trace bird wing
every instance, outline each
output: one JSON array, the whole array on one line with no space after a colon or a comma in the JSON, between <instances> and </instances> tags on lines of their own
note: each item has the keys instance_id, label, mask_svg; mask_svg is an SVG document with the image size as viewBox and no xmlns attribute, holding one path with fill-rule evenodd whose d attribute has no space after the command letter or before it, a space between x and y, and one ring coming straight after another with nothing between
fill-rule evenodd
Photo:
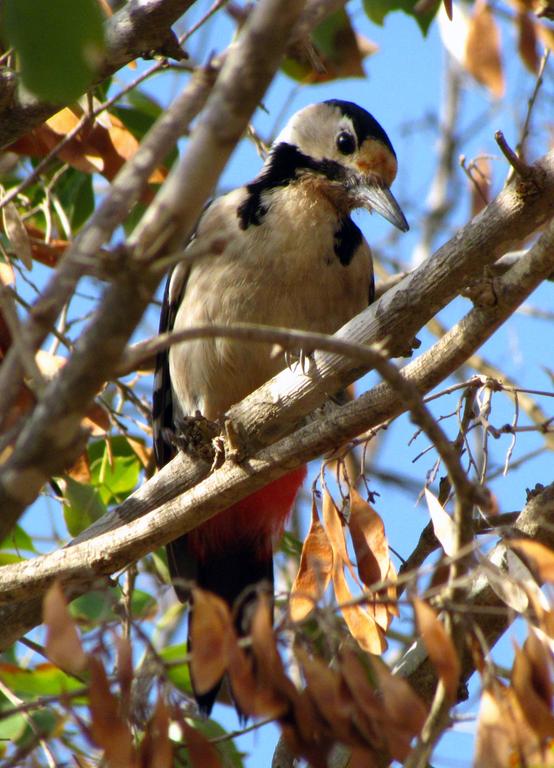
<instances>
[{"instance_id":1,"label":"bird wing","mask_svg":"<svg viewBox=\"0 0 554 768\"><path fill-rule=\"evenodd\" d=\"M176 452L171 437L175 430L173 394L169 368L169 348L157 353L154 385L153 406L153 419L154 449L157 466L161 468L173 458ZM159 326L159 334L173 331L176 316L185 291L191 264L183 262L176 265L168 276L165 287Z\"/></svg>"}]
</instances>

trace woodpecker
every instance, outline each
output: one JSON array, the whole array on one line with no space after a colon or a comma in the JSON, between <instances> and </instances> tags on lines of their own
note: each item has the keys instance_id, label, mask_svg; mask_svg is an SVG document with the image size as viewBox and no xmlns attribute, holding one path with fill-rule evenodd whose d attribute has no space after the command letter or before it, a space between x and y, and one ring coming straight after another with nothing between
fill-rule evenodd
<instances>
[{"instance_id":1,"label":"woodpecker","mask_svg":"<svg viewBox=\"0 0 554 768\"><path fill-rule=\"evenodd\" d=\"M329 100L306 107L295 114L273 144L258 176L251 182L216 199L205 210L181 261L168 276L160 321L160 332L185 329L200 325L245 322L327 333L332 333L368 305L375 295L370 247L349 214L358 207L377 212L402 231L409 229L405 217L389 188L397 174L397 160L392 144L380 124L366 110L349 101ZM273 544L281 534L306 471L303 467L266 486L168 545L168 561L177 595L182 601L189 598L186 585L192 582L221 596L233 610L239 632L245 633L243 608L248 595L263 581L273 586ZM155 456L160 468L176 454L175 441L170 436L186 430L187 419L200 415L211 422L286 366L284 357L276 357L268 345L217 337L178 344L157 356L153 410ZM218 692L219 687L196 698L201 709L209 714Z\"/></svg>"}]
</instances>

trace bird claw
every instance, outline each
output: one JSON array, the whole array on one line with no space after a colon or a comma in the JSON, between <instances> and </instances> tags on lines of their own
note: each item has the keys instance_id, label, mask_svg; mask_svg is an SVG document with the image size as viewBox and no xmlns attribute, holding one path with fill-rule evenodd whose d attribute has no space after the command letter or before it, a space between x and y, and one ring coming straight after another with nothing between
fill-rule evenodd
<instances>
[{"instance_id":1,"label":"bird claw","mask_svg":"<svg viewBox=\"0 0 554 768\"><path fill-rule=\"evenodd\" d=\"M286 349L284 353L286 365L289 370L293 371L296 366L299 366L303 375L308 376L312 360L312 354L302 349L296 352Z\"/></svg>"},{"instance_id":2,"label":"bird claw","mask_svg":"<svg viewBox=\"0 0 554 768\"><path fill-rule=\"evenodd\" d=\"M210 471L216 470L228 459L239 464L244 458L246 454L240 435L229 418L224 418L217 421L209 421L198 410L195 415L183 417L179 420L177 433L172 433L170 439L173 444L188 455L209 462L211 466Z\"/></svg>"},{"instance_id":3,"label":"bird claw","mask_svg":"<svg viewBox=\"0 0 554 768\"><path fill-rule=\"evenodd\" d=\"M215 444L220 436L220 427L218 423L208 420L198 411L192 416L185 416L179 419L177 426L178 432L173 434L172 443L180 450L193 457L202 459L211 463L213 469L215 464L219 467L222 462L219 458L220 452Z\"/></svg>"}]
</instances>

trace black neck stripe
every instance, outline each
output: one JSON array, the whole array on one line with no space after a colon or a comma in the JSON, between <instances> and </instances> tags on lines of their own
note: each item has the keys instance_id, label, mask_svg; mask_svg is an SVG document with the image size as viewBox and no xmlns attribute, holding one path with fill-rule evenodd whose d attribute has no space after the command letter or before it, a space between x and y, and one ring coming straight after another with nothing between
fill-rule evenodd
<instances>
[{"instance_id":1,"label":"black neck stripe","mask_svg":"<svg viewBox=\"0 0 554 768\"><path fill-rule=\"evenodd\" d=\"M299 172L310 171L324 176L331 180L338 181L345 177L345 170L341 164L329 159L316 160L303 153L294 145L283 142L273 148L260 174L254 181L247 185L248 196L237 210L241 228L246 229L251 224L260 225L266 210L261 198L264 192L274 188L287 186L298 178Z\"/></svg>"}]
</instances>

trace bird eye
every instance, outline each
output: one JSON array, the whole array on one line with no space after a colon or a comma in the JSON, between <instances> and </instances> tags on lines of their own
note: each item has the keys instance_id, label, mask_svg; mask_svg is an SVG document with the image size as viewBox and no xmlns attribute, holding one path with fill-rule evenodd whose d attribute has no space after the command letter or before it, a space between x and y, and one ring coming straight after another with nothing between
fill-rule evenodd
<instances>
[{"instance_id":1,"label":"bird eye","mask_svg":"<svg viewBox=\"0 0 554 768\"><path fill-rule=\"evenodd\" d=\"M336 143L337 148L341 153L345 155L349 155L353 153L356 149L356 145L354 137L349 132L343 131L337 136Z\"/></svg>"}]
</instances>

